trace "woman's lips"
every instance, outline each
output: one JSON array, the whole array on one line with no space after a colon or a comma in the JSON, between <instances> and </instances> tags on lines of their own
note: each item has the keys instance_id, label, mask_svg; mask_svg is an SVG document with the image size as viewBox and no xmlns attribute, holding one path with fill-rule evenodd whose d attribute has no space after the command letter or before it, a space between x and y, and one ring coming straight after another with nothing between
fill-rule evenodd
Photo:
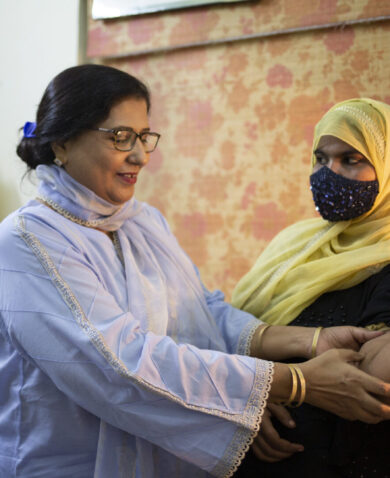
<instances>
[{"instance_id":1,"label":"woman's lips","mask_svg":"<svg viewBox=\"0 0 390 478\"><path fill-rule=\"evenodd\" d=\"M128 184L135 184L137 180L137 173L118 173L118 175L121 179L123 181Z\"/></svg>"}]
</instances>

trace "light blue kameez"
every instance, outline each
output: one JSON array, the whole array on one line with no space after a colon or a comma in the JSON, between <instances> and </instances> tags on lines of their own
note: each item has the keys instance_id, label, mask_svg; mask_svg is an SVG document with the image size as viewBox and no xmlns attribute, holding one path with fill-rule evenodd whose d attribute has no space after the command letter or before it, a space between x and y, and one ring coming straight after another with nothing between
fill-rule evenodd
<instances>
[{"instance_id":1,"label":"light blue kameez","mask_svg":"<svg viewBox=\"0 0 390 478\"><path fill-rule=\"evenodd\" d=\"M234 471L259 427L272 379L272 363L247 357L251 338L260 321L224 303L221 291L210 293L203 287L196 269L177 243L165 220L157 210L133 199L121 207L109 204L75 181L62 169L55 166L39 166L36 173L40 180L39 195L51 208L35 199L5 219L0 228L0 478L172 478L229 477ZM114 232L114 241L93 227Z\"/></svg>"}]
</instances>

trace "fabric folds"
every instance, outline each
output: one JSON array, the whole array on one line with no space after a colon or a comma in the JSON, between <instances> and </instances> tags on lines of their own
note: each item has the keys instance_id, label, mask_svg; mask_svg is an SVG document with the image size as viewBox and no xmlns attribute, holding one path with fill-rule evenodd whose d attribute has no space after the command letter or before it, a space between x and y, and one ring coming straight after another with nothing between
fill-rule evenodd
<instances>
[{"instance_id":1,"label":"fabric folds","mask_svg":"<svg viewBox=\"0 0 390 478\"><path fill-rule=\"evenodd\" d=\"M2 376L6 373L12 386L0 390L0 401L4 411L0 417L0 430L4 458L0 456L0 474L9 477L121 477L144 478L230 476L238 465L260 425L272 378L273 364L246 356L252 335L259 322L252 316L225 304L222 292L208 292L201 282L197 270L176 241L165 220L157 210L134 199L120 208L103 202L90 191L76 184L62 168L39 166L40 196L51 208L35 200L3 221L0 228L0 363ZM116 247L107 235L90 225L114 232Z\"/></svg>"},{"instance_id":2,"label":"fabric folds","mask_svg":"<svg viewBox=\"0 0 390 478\"><path fill-rule=\"evenodd\" d=\"M372 208L369 212L349 221L330 222L320 218L304 220L286 228L275 237L260 256L252 268L238 283L233 294L232 301L233 305L247 311L271 324L286 325L296 318L303 310L325 292L353 287L380 270L390 262L390 145L388 140L390 123L390 106L375 100L364 98L344 101L333 106L324 116L315 128L313 151L315 150L321 137L325 135L332 135L349 144L364 155L371 163L375 169L379 185L379 192ZM312 159L312 168L315 163L314 153Z\"/></svg>"}]
</instances>

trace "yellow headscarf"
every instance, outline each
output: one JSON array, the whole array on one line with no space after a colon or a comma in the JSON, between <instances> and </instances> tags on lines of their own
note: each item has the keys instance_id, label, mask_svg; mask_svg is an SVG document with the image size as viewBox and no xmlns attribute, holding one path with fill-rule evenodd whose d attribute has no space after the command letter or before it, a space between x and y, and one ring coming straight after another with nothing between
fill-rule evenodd
<instances>
[{"instance_id":1,"label":"yellow headscarf","mask_svg":"<svg viewBox=\"0 0 390 478\"><path fill-rule=\"evenodd\" d=\"M390 113L390 106L381 102L366 98L348 100L337 104L328 111L316 126L314 135L313 152L316 148L322 135L332 135L349 144L365 156L374 166L379 184L379 191L374 204L370 211L352 220L336 222L329 222L321 218L310 219L299 222L285 229L274 238L258 259L251 270L239 281L233 293L232 302L234 306L242 309L271 324L286 325L296 318L303 310L325 292L349 288L361 282L390 263L390 147L389 143ZM312 154L312 169L316 159Z\"/></svg>"}]
</instances>

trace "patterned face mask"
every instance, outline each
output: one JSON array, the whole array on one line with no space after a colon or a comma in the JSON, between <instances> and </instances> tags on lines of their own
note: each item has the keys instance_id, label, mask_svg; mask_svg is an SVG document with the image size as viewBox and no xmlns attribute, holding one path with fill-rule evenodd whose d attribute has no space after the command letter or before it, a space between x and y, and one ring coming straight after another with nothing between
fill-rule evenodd
<instances>
[{"instance_id":1,"label":"patterned face mask","mask_svg":"<svg viewBox=\"0 0 390 478\"><path fill-rule=\"evenodd\" d=\"M352 219L357 217L370 210L373 205L379 190L379 184L377 180L369 181L352 180L335 173L325 165L315 173L310 176L310 181L313 198L316 208L324 219L334 222Z\"/></svg>"}]
</instances>

